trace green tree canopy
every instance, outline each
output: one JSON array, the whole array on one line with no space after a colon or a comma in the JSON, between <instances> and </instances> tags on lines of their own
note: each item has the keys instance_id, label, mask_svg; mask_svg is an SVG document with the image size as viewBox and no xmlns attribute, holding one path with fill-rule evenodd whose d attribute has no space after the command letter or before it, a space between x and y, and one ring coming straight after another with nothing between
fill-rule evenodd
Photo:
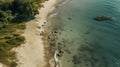
<instances>
[{"instance_id":1,"label":"green tree canopy","mask_svg":"<svg viewBox=\"0 0 120 67\"><path fill-rule=\"evenodd\" d=\"M11 11L9 10L5 11L0 11L0 21L4 23L7 23L13 20L14 18L14 16L13 16Z\"/></svg>"}]
</instances>

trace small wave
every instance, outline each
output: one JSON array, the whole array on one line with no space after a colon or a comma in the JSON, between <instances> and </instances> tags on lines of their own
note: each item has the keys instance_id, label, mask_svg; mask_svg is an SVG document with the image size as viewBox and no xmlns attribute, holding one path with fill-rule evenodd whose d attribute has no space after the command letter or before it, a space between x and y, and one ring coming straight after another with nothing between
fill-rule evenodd
<instances>
[{"instance_id":1,"label":"small wave","mask_svg":"<svg viewBox=\"0 0 120 67\"><path fill-rule=\"evenodd\" d=\"M53 17L58 14L57 9L54 7L53 7L48 15L48 17Z\"/></svg>"},{"instance_id":2,"label":"small wave","mask_svg":"<svg viewBox=\"0 0 120 67\"><path fill-rule=\"evenodd\" d=\"M72 0L61 0L57 3L57 7L62 6L70 2Z\"/></svg>"},{"instance_id":3,"label":"small wave","mask_svg":"<svg viewBox=\"0 0 120 67\"><path fill-rule=\"evenodd\" d=\"M58 57L57 58L58 51L55 51L54 57L56 64L56 66L54 67L60 67L60 61Z\"/></svg>"},{"instance_id":4,"label":"small wave","mask_svg":"<svg viewBox=\"0 0 120 67\"><path fill-rule=\"evenodd\" d=\"M62 6L70 2L72 0L59 0L57 4L56 2L56 5L51 9L49 15L48 13L48 17L53 17L57 15L58 13L57 8L58 10L58 7Z\"/></svg>"},{"instance_id":5,"label":"small wave","mask_svg":"<svg viewBox=\"0 0 120 67\"><path fill-rule=\"evenodd\" d=\"M53 17L57 15L59 13L55 12L57 13L50 14L49 17Z\"/></svg>"}]
</instances>

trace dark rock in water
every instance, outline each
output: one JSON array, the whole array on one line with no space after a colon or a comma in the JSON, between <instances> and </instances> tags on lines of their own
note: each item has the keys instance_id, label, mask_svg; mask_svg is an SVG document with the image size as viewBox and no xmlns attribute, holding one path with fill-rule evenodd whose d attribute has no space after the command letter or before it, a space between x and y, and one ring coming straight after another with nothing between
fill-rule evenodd
<instances>
[{"instance_id":1,"label":"dark rock in water","mask_svg":"<svg viewBox=\"0 0 120 67\"><path fill-rule=\"evenodd\" d=\"M54 33L59 33L56 31L54 31Z\"/></svg>"},{"instance_id":2,"label":"dark rock in water","mask_svg":"<svg viewBox=\"0 0 120 67\"><path fill-rule=\"evenodd\" d=\"M72 20L72 18L70 17L67 19Z\"/></svg>"},{"instance_id":3,"label":"dark rock in water","mask_svg":"<svg viewBox=\"0 0 120 67\"><path fill-rule=\"evenodd\" d=\"M63 55L59 53L58 52L57 56L60 57Z\"/></svg>"},{"instance_id":4,"label":"dark rock in water","mask_svg":"<svg viewBox=\"0 0 120 67\"><path fill-rule=\"evenodd\" d=\"M61 49L59 52L60 53L64 53Z\"/></svg>"},{"instance_id":5,"label":"dark rock in water","mask_svg":"<svg viewBox=\"0 0 120 67\"><path fill-rule=\"evenodd\" d=\"M84 33L86 34L90 34L90 32L88 31L86 32Z\"/></svg>"},{"instance_id":6,"label":"dark rock in water","mask_svg":"<svg viewBox=\"0 0 120 67\"><path fill-rule=\"evenodd\" d=\"M72 62L75 64L80 64L81 62L80 58L78 56L74 55L73 58Z\"/></svg>"},{"instance_id":7,"label":"dark rock in water","mask_svg":"<svg viewBox=\"0 0 120 67\"><path fill-rule=\"evenodd\" d=\"M62 55L58 54L56 55L59 57Z\"/></svg>"},{"instance_id":8,"label":"dark rock in water","mask_svg":"<svg viewBox=\"0 0 120 67\"><path fill-rule=\"evenodd\" d=\"M88 66L88 64L84 65L87 66Z\"/></svg>"},{"instance_id":9,"label":"dark rock in water","mask_svg":"<svg viewBox=\"0 0 120 67\"><path fill-rule=\"evenodd\" d=\"M94 18L94 20L99 21L104 21L108 20L112 21L112 17L110 16L98 16Z\"/></svg>"},{"instance_id":10,"label":"dark rock in water","mask_svg":"<svg viewBox=\"0 0 120 67\"><path fill-rule=\"evenodd\" d=\"M60 42L58 42L58 45L62 45L62 43Z\"/></svg>"},{"instance_id":11,"label":"dark rock in water","mask_svg":"<svg viewBox=\"0 0 120 67\"><path fill-rule=\"evenodd\" d=\"M69 54L71 54L71 52L67 49L63 49Z\"/></svg>"}]
</instances>

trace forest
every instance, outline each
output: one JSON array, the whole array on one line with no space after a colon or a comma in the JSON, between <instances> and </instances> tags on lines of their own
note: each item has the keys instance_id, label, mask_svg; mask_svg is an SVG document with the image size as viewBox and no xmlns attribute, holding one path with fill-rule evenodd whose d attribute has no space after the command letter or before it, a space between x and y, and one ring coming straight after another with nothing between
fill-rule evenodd
<instances>
[{"instance_id":1,"label":"forest","mask_svg":"<svg viewBox=\"0 0 120 67\"><path fill-rule=\"evenodd\" d=\"M17 65L16 61L17 61L15 56L15 52L11 51L11 49L19 46L23 43L25 42L25 37L20 35L21 33L22 35L23 31L26 27L25 22L30 20L35 18L34 17L34 16L39 13L38 10L41 6L40 3L44 2L46 0L0 0L0 63L2 63L8 66L9 67L16 67Z\"/></svg>"}]
</instances>

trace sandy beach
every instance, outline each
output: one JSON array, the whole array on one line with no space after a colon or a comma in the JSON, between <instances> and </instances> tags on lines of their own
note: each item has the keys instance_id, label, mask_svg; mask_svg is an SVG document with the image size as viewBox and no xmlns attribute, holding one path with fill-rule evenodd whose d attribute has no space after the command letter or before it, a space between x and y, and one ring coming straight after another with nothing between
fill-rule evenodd
<instances>
[{"instance_id":1,"label":"sandy beach","mask_svg":"<svg viewBox=\"0 0 120 67\"><path fill-rule=\"evenodd\" d=\"M43 26L45 21L46 23L46 18L49 13L54 5L55 5L56 0L48 0L50 1L45 1L47 2L43 3L44 7L42 7L39 11L40 14L36 15L36 19L29 21L26 23L26 27L25 32L21 35L25 36L26 40L24 44L21 45L21 46L14 49L16 52L17 53L18 65L17 67L45 67L47 63L45 60L45 55L44 44L42 38L43 36L40 35L40 33L44 32L44 28Z\"/></svg>"},{"instance_id":2,"label":"sandy beach","mask_svg":"<svg viewBox=\"0 0 120 67\"><path fill-rule=\"evenodd\" d=\"M0 67L7 67L7 66L1 63L0 62Z\"/></svg>"}]
</instances>

